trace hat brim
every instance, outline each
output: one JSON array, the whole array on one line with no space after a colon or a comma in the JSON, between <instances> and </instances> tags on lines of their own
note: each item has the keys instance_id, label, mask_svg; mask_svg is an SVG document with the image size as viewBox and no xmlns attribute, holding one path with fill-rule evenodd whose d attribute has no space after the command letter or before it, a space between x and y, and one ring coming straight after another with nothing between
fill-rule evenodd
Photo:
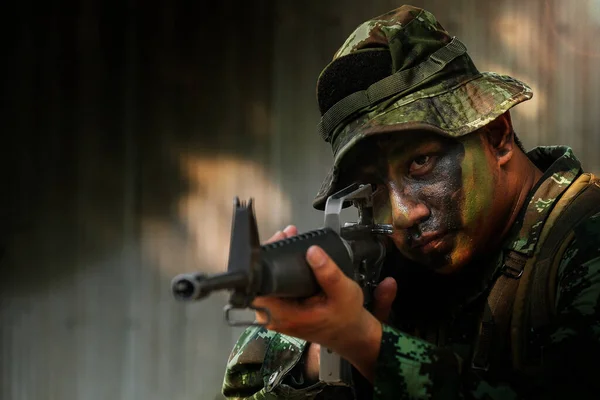
<instances>
[{"instance_id":1,"label":"hat brim","mask_svg":"<svg viewBox=\"0 0 600 400\"><path fill-rule=\"evenodd\" d=\"M361 115L359 118L344 126L337 132L333 147L334 155L334 162L313 202L313 208L323 210L327 197L341 189L336 184L339 180L339 167L347 153L365 138L379 134L397 132L412 132L423 130L449 137L459 137L475 131L491 122L519 103L531 99L533 94L529 86L511 77L490 72L484 72L473 78L459 82L454 82L452 86L447 85L430 87L388 102L383 106Z\"/></svg>"}]
</instances>

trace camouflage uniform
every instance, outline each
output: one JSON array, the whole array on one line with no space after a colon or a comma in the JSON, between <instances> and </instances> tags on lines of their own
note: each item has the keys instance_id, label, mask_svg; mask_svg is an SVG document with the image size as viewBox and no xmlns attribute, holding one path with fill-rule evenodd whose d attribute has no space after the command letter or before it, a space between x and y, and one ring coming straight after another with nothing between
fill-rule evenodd
<instances>
[{"instance_id":1,"label":"camouflage uniform","mask_svg":"<svg viewBox=\"0 0 600 400\"><path fill-rule=\"evenodd\" d=\"M556 314L547 324L527 332L528 345L543 354L543 368L539 374L523 377L511 369L510 343L506 342L494 349L489 370L472 369L472 353L487 295L509 250L530 254L534 250L548 214L561 196L582 172L580 164L568 147L539 147L527 154L544 174L529 196L502 247L494 254L484 255L470 263L457 276L445 277L404 264L405 260L388 257L385 271L398 281L398 294L393 309L395 318L384 325L380 351L376 366L373 399L428 398L469 398L484 399L592 397L600 391L600 384L595 375L600 353L600 200L592 216L578 224L559 265L556 289ZM520 102L531 98L532 93L526 85L509 77L477 71L465 52L450 49L450 55L442 53L452 40L430 13L413 7L404 6L362 25L352 34L320 77L318 85L319 102L323 116L320 126L321 134L333 146L334 164L313 204L320 209L326 197L338 189L341 166L362 140L376 133L427 130L446 136L462 136L481 128ZM353 399L352 389L305 381L303 374L303 356L307 342L254 326L246 330L234 348L229 359L223 387L224 396L231 399ZM360 100L340 108L332 116L327 113L345 99L331 98L328 89L341 83L331 81L354 69L380 61L388 56L382 49L391 54L392 73L402 77L400 86L394 83L384 85L383 96L371 93ZM342 98L379 82L386 77L376 76L340 94ZM413 68L426 64L427 55L435 60L419 72ZM345 85L357 85L348 79Z\"/></svg>"},{"instance_id":2,"label":"camouflage uniform","mask_svg":"<svg viewBox=\"0 0 600 400\"><path fill-rule=\"evenodd\" d=\"M494 271L501 263L504 252L500 251L476 279L464 281L462 287L450 286L463 292L459 298L451 297L451 304L427 321L417 321L410 334L393 326L384 324L380 355L377 362L374 386L374 399L427 398L467 398L486 399L592 397L600 392L597 376L600 357L600 203L598 213L577 227L575 237L569 245L560 265L556 301L557 316L549 325L531 334L536 346L544 350L546 368L543 375L524 381L503 368L507 361L500 357L495 360L499 366L484 373L471 370L469 361L480 313L485 297L478 294L485 293ZM242 336L231 353L223 387L224 394L230 399L315 399L320 391L326 394L322 384L306 384L303 379L300 362L306 343L302 340L257 328L249 328ZM540 167L551 164L534 193L530 193L528 206L514 226L521 227L524 218L534 216L543 222L547 212L580 172L580 164L569 149L564 147L540 147L529 153L530 158ZM412 279L413 290L400 286L398 303L406 302L414 314L433 312L413 293L438 291L440 282L427 281L418 286ZM533 228L525 234L517 229L506 242L505 250L535 246L541 224L532 223ZM404 311L401 304L395 311L399 321ZM438 295L435 302L445 303ZM331 398L345 398L338 395Z\"/></svg>"}]
</instances>

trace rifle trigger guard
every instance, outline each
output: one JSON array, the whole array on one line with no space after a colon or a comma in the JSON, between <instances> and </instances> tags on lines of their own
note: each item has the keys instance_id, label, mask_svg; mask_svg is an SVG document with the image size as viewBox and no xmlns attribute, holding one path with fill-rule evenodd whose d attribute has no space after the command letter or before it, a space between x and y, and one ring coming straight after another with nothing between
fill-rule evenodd
<instances>
[{"instance_id":1,"label":"rifle trigger guard","mask_svg":"<svg viewBox=\"0 0 600 400\"><path fill-rule=\"evenodd\" d=\"M236 307L229 304L224 307L225 320L228 324L235 327L242 326L257 326L266 327L271 321L271 316L270 312L267 308L257 307L247 306L249 307ZM252 321L242 320L237 320L231 317L231 310L243 309L247 308L256 311L260 311L266 314L266 322L262 323L257 322L256 319Z\"/></svg>"}]
</instances>

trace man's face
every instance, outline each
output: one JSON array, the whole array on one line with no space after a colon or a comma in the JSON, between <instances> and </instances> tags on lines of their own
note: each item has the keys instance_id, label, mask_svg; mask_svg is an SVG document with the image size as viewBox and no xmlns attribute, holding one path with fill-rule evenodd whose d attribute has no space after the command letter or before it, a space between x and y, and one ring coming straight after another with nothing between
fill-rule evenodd
<instances>
[{"instance_id":1,"label":"man's face","mask_svg":"<svg viewBox=\"0 0 600 400\"><path fill-rule=\"evenodd\" d=\"M495 164L487 143L478 132L456 139L452 139L426 132L393 135L378 141L377 157L371 157L375 162L361 170L359 180L377 185L374 201L375 222L394 225L393 241L402 254L418 263L442 273L449 273L458 270L482 250L494 231L493 203L496 186Z\"/></svg>"}]
</instances>

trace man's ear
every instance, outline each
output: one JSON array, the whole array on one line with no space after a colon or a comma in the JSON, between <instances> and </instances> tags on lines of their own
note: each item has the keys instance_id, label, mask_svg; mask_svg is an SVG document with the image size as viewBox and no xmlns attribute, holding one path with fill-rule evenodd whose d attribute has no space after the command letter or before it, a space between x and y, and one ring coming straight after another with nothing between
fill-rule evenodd
<instances>
[{"instance_id":1,"label":"man's ear","mask_svg":"<svg viewBox=\"0 0 600 400\"><path fill-rule=\"evenodd\" d=\"M499 165L502 166L506 164L513 156L515 145L514 138L514 134L510 117L510 114L507 112L488 124L485 128L484 133L488 142L490 145L490 149L497 160Z\"/></svg>"}]
</instances>

